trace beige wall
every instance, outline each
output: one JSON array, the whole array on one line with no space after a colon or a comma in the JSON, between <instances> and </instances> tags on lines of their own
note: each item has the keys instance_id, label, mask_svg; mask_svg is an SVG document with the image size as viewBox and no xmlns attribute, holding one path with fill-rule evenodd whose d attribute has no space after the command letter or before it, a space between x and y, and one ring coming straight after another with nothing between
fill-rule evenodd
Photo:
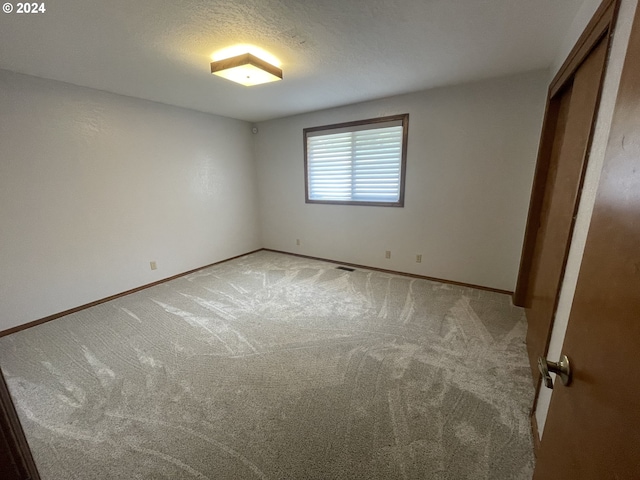
<instances>
[{"instance_id":1,"label":"beige wall","mask_svg":"<svg viewBox=\"0 0 640 480\"><path fill-rule=\"evenodd\" d=\"M514 289L518 267L548 80L547 70L428 91L260 123L256 141L260 213L264 246L274 249L508 290ZM303 128L388 115L410 113L405 208L304 204ZM392 250L391 260L385 259L385 250ZM415 263L416 254L422 254L422 264Z\"/></svg>"},{"instance_id":2,"label":"beige wall","mask_svg":"<svg viewBox=\"0 0 640 480\"><path fill-rule=\"evenodd\" d=\"M257 219L255 171L250 124L243 122L0 70L0 304L2 308L0 331L24 323L260 247ZM158 270L150 271L149 261L157 260Z\"/></svg>"}]
</instances>

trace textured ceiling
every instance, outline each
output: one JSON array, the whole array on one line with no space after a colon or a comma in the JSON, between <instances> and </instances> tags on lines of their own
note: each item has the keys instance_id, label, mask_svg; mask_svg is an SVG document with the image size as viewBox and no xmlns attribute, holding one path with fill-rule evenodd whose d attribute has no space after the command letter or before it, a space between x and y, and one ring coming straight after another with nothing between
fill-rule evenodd
<instances>
[{"instance_id":1,"label":"textured ceiling","mask_svg":"<svg viewBox=\"0 0 640 480\"><path fill-rule=\"evenodd\" d=\"M582 0L142 0L45 0L46 14L0 14L0 68L250 121L257 121L440 86L547 67L552 63L555 53ZM257 45L281 60L284 81L247 88L209 74L212 54L218 50L239 43Z\"/></svg>"}]
</instances>

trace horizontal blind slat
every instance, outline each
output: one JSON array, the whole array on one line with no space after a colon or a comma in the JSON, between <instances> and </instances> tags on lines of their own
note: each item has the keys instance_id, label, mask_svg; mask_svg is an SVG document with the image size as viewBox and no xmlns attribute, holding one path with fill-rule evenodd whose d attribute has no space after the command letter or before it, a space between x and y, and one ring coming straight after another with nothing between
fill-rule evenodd
<instances>
[{"instance_id":1,"label":"horizontal blind slat","mask_svg":"<svg viewBox=\"0 0 640 480\"><path fill-rule=\"evenodd\" d=\"M338 133L318 134L307 137L307 170L310 199L323 200L396 202L399 198L400 176L402 154L403 126L395 126L352 131L342 131Z\"/></svg>"}]
</instances>

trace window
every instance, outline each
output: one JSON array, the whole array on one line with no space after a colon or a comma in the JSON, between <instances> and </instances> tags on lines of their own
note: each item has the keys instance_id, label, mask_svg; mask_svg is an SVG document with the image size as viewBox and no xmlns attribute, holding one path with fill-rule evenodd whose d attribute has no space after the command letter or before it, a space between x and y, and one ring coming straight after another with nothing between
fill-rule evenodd
<instances>
[{"instance_id":1,"label":"window","mask_svg":"<svg viewBox=\"0 0 640 480\"><path fill-rule=\"evenodd\" d=\"M305 153L305 182L306 202L336 204L390 206L402 207L404 203L404 187L408 125L409 114L405 114L359 121L304 129Z\"/></svg>"}]
</instances>

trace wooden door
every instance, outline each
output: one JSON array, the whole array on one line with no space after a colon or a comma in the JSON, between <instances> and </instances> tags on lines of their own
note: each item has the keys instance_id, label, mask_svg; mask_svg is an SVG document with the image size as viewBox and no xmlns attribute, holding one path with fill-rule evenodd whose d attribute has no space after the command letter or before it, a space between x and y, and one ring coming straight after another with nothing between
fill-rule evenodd
<instances>
[{"instance_id":1,"label":"wooden door","mask_svg":"<svg viewBox=\"0 0 640 480\"><path fill-rule=\"evenodd\" d=\"M573 381L567 388L556 382L545 427L534 476L534 480L577 480L640 479L640 382L637 375L640 370L640 10L635 18L624 67L603 169L563 349L573 365Z\"/></svg>"},{"instance_id":2,"label":"wooden door","mask_svg":"<svg viewBox=\"0 0 640 480\"><path fill-rule=\"evenodd\" d=\"M616 3L610 1L604 3L596 15L571 56L551 86L529 215L521 265L514 303L525 307L528 324L527 345L532 374L536 384L539 378L537 358L546 354L563 278L592 137L606 65L611 26L615 17Z\"/></svg>"},{"instance_id":3,"label":"wooden door","mask_svg":"<svg viewBox=\"0 0 640 480\"><path fill-rule=\"evenodd\" d=\"M547 179L547 186L543 200L541 221L536 240L526 312L528 322L527 343L531 366L537 376L537 358L545 354L563 275L574 223L574 216L578 203L591 135L592 127L597 109L607 50L605 42L601 41L574 74L569 86L560 93L559 119Z\"/></svg>"}]
</instances>

